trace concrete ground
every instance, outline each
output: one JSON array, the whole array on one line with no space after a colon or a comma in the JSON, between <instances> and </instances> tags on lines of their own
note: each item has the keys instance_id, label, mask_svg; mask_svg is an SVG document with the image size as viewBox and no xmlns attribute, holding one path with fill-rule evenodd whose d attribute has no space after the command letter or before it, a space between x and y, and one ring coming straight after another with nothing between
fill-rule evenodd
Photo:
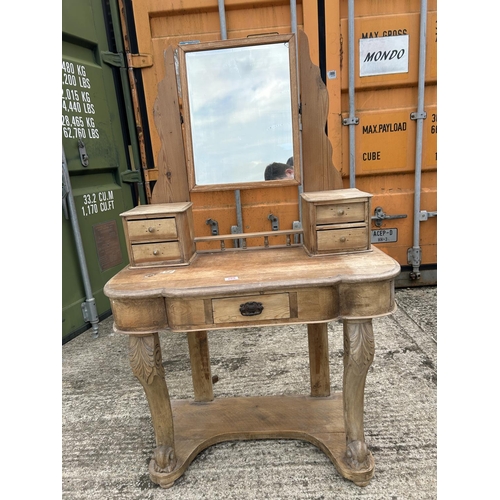
<instances>
[{"instance_id":1,"label":"concrete ground","mask_svg":"<svg viewBox=\"0 0 500 500\"><path fill-rule=\"evenodd\" d=\"M154 444L148 406L142 388L129 367L127 337L112 333L112 316L101 323L99 337L94 339L90 330L62 346L62 498L67 500L88 499L350 499L437 499L437 286L396 289L398 310L391 316L373 321L376 346L375 358L368 374L365 392L365 429L366 441L375 458L375 476L367 487L361 488L342 478L324 453L308 442L277 440L230 442L215 445L201 452L172 488L165 490L151 483L148 473L148 464ZM301 325L276 328L250 328L209 333L212 374L219 376L214 388L216 397L286 394L309 394L309 381L306 326ZM162 332L161 339L163 360L171 399L193 397L186 337ZM342 323L336 321L329 324L330 358L332 391L342 390Z\"/></svg>"}]
</instances>

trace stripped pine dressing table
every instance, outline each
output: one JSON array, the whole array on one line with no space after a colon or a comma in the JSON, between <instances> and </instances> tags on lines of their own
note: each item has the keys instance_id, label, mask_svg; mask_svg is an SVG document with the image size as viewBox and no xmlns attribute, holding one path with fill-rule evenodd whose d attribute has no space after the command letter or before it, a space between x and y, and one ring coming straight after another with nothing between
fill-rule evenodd
<instances>
[{"instance_id":1,"label":"stripped pine dressing table","mask_svg":"<svg viewBox=\"0 0 500 500\"><path fill-rule=\"evenodd\" d=\"M394 281L400 270L397 262L370 244L370 194L354 189L343 189L331 161L331 148L324 134L324 123L313 124L309 113L324 113L321 105L307 105L322 96L324 104L326 91L315 78L308 55L307 40L302 33L299 40L304 163L303 173L296 168L295 184L305 188L298 198L302 220L301 228L200 236L195 233L195 207L188 197L197 190L189 150L181 166L191 173L188 181L189 189L175 199L171 185L157 185L155 204L137 207L122 214L131 263L107 283L103 292L110 298L116 332L129 336L130 362L134 374L143 386L149 405L156 441L149 467L151 480L163 487L170 487L183 474L199 452L211 445L229 440L283 438L307 440L317 446L329 457L340 474L360 486L366 486L374 474L374 460L365 442L363 416L365 379L374 355L373 318L390 314L395 310ZM311 391L308 395L214 398L207 332L232 328L244 335L240 328L292 324L307 324ZM166 383L158 332L165 330L171 335L185 335L188 341L194 392L194 400L170 400ZM336 319L343 320L344 348L343 391L331 394L330 384L327 324ZM169 86L175 101L173 63L166 54L167 76L160 86L156 109L157 123L163 137L182 136L182 125L162 116L164 93ZM166 156L168 148L162 148L163 169L173 169ZM290 58L294 65L295 36L285 38L292 48ZM258 190L250 181L237 186ZM322 147L311 147L311 142L320 140ZM185 97L181 109L189 107ZM316 154L321 155L320 161L313 161Z\"/></svg>"}]
</instances>

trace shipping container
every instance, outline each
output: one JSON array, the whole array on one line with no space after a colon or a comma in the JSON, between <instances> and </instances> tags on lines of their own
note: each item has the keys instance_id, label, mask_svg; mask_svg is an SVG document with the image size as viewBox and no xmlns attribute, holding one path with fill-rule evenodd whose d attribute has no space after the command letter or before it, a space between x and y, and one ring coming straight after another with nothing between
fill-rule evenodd
<instances>
[{"instance_id":1,"label":"shipping container","mask_svg":"<svg viewBox=\"0 0 500 500\"><path fill-rule=\"evenodd\" d=\"M400 262L402 269L397 286L437 284L437 1L309 0L224 0L171 0L168 4L159 0L118 0L129 69L135 76L131 85L147 203L192 201L196 236L207 236L217 231L221 234L268 231L272 228L288 229L300 225L299 197L295 186L258 189L191 190L178 173L186 167L175 159L183 157L183 128L177 125L184 110L182 97L165 99L178 85L179 46L202 42L248 38L271 34L297 33L298 51L307 51L328 92L326 121L316 120L316 126L324 127L330 141L332 166L325 174L327 186L354 187L372 194L371 242ZM309 125L301 102L303 134ZM307 161L314 152L302 151L302 162ZM301 42L300 32L308 38Z\"/></svg>"},{"instance_id":2,"label":"shipping container","mask_svg":"<svg viewBox=\"0 0 500 500\"><path fill-rule=\"evenodd\" d=\"M125 64L121 64L115 40L120 44L122 39L116 5L98 0L63 0L62 5L62 299L62 337L65 342L91 327L98 336L98 321L110 314L109 299L103 295L103 286L109 279L128 263L128 259L120 213L145 200L140 169L134 169L139 160L132 106L126 103L127 95L130 102L130 90L124 93L124 83L128 82Z\"/></svg>"}]
</instances>

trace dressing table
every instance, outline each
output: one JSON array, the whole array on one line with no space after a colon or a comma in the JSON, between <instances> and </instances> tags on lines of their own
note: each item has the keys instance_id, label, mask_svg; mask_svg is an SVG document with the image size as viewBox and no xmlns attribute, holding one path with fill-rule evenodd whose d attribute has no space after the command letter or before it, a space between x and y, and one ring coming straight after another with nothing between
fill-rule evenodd
<instances>
[{"instance_id":1,"label":"dressing table","mask_svg":"<svg viewBox=\"0 0 500 500\"><path fill-rule=\"evenodd\" d=\"M136 207L122 215L131 263L107 283L103 292L110 298L116 332L129 336L131 370L143 386L149 405L156 441L149 467L151 481L168 488L184 473L197 454L210 445L230 440L282 438L307 440L325 452L341 475L362 487L368 484L374 473L374 459L365 442L363 415L365 378L374 356L373 318L390 314L395 310L394 281L400 270L398 263L370 244L370 194L354 189L341 189L341 178L331 164L331 148L324 134L324 121L314 119L325 114L326 90L311 69L306 39L300 34L298 76L294 34L262 37L258 40L230 41L184 46L165 56L166 77L160 86L155 112L160 136L165 138L160 157L164 176L153 193L154 204ZM194 143L205 140L194 109L202 105L190 91L196 71L190 72L185 54L207 55L228 47L244 49L245 57L233 65L251 66L249 50L257 44L264 54L268 45L278 44L286 48L286 65L290 75L287 97L290 117L289 148L283 155L294 158L295 179L263 183L251 177L224 182L214 177L206 157L216 153L208 142L198 150ZM292 396L214 398L207 332L230 328L245 334L242 328L306 323L308 336L311 394ZM301 226L268 230L200 234L211 207L205 213L198 194L215 190L250 190L284 193L291 187L297 188L297 214L301 214ZM194 392L194 400L169 400L158 331L187 336ZM343 392L330 393L327 323L339 318L344 322L344 357ZM184 138L185 151L174 160L168 142L175 136ZM165 118L164 110L173 103L181 109L183 122ZM300 144L298 104L300 94L303 140ZM234 163L239 161L229 142L224 147ZM271 121L281 126L282 116L278 114ZM207 172L196 170L198 161ZM172 69L179 64L180 75ZM183 84L178 90L177 75ZM221 156L214 159L220 167Z\"/></svg>"}]
</instances>

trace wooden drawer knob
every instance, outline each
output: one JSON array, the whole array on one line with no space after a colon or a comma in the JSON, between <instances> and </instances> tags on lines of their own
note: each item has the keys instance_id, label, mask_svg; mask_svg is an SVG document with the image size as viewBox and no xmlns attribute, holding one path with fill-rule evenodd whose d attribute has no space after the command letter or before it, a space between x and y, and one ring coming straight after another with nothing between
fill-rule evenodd
<instances>
[{"instance_id":1,"label":"wooden drawer knob","mask_svg":"<svg viewBox=\"0 0 500 500\"><path fill-rule=\"evenodd\" d=\"M343 237L340 237L340 242L343 243L346 241L346 237L345 236L341 236Z\"/></svg>"},{"instance_id":2,"label":"wooden drawer knob","mask_svg":"<svg viewBox=\"0 0 500 500\"><path fill-rule=\"evenodd\" d=\"M148 232L152 233L155 232L155 228L153 227L148 227Z\"/></svg>"},{"instance_id":3,"label":"wooden drawer knob","mask_svg":"<svg viewBox=\"0 0 500 500\"><path fill-rule=\"evenodd\" d=\"M156 256L160 254L159 250L155 249L154 251L153 249L153 255L154 255Z\"/></svg>"},{"instance_id":4,"label":"wooden drawer knob","mask_svg":"<svg viewBox=\"0 0 500 500\"><path fill-rule=\"evenodd\" d=\"M342 209L338 209L337 213L339 216L344 215L344 210Z\"/></svg>"}]
</instances>

